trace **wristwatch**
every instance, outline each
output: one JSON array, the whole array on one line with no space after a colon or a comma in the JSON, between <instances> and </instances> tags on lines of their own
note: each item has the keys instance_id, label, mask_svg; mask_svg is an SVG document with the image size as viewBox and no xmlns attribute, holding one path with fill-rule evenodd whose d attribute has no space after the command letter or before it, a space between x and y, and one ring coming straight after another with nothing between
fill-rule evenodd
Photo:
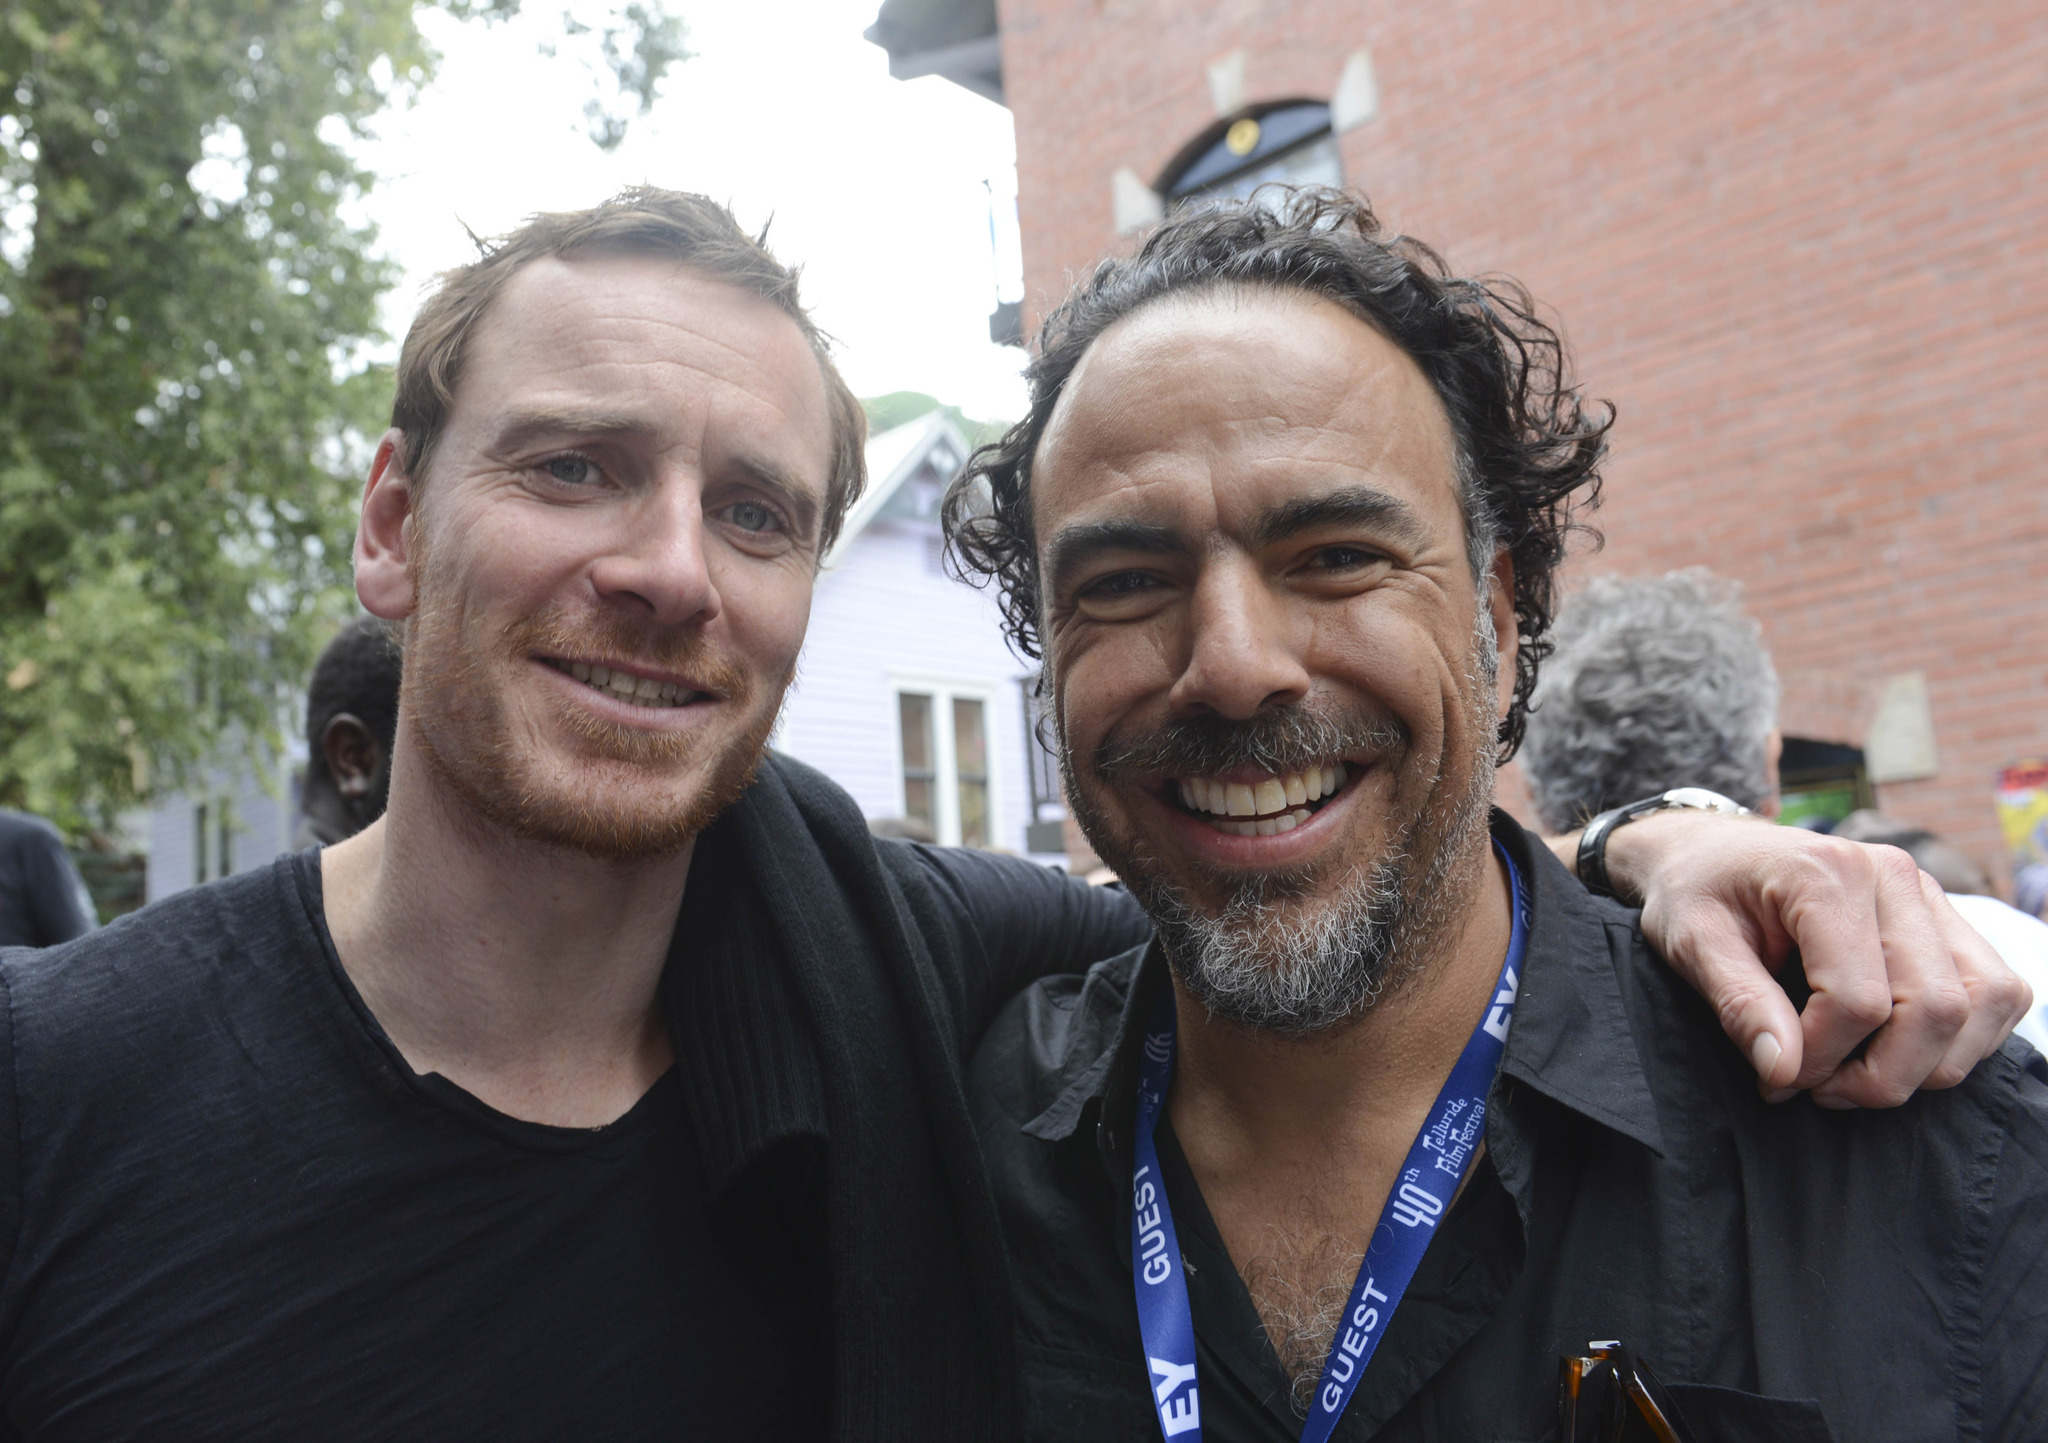
<instances>
[{"instance_id":1,"label":"wristwatch","mask_svg":"<svg viewBox=\"0 0 2048 1443\"><path fill-rule=\"evenodd\" d=\"M1609 877L1605 855L1608 838L1614 830L1645 815L1668 810L1693 810L1714 812L1734 816L1751 815L1749 809L1720 794L1702 788L1680 787L1600 813L1584 826L1577 852L1577 870L1580 881L1595 894L1621 900Z\"/></svg>"}]
</instances>

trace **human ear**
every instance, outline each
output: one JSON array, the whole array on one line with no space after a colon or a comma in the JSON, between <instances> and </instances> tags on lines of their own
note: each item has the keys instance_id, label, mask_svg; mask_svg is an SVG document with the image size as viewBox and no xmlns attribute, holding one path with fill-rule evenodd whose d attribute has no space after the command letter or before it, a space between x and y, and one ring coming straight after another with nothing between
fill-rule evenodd
<instances>
[{"instance_id":1,"label":"human ear","mask_svg":"<svg viewBox=\"0 0 2048 1443\"><path fill-rule=\"evenodd\" d=\"M1519 627L1514 603L1515 573L1511 554L1506 547L1497 550L1488 574L1487 603L1490 607L1496 639L1497 678L1496 683L1497 721L1506 718L1513 703L1517 681L1517 663L1519 648Z\"/></svg>"},{"instance_id":2,"label":"human ear","mask_svg":"<svg viewBox=\"0 0 2048 1443\"><path fill-rule=\"evenodd\" d=\"M401 453L405 433L391 428L379 441L363 491L360 519L353 554L357 595L367 611L385 620L402 620L410 615L415 605L409 559L412 532L408 524L415 516L415 486L404 470Z\"/></svg>"},{"instance_id":3,"label":"human ear","mask_svg":"<svg viewBox=\"0 0 2048 1443\"><path fill-rule=\"evenodd\" d=\"M321 736L322 753L337 792L345 798L356 799L367 795L383 761L383 748L360 719L349 713L339 713L329 720Z\"/></svg>"}]
</instances>

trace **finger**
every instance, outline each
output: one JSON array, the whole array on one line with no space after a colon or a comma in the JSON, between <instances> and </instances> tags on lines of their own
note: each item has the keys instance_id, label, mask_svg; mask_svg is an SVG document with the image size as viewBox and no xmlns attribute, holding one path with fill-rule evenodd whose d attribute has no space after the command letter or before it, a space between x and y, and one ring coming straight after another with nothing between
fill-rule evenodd
<instances>
[{"instance_id":1,"label":"finger","mask_svg":"<svg viewBox=\"0 0 2048 1443\"><path fill-rule=\"evenodd\" d=\"M1678 934L1684 940L1673 940L1668 961L1714 1009L1724 1030L1757 1072L1760 1092L1773 1102L1793 1095L1792 1084L1800 1071L1803 1043L1799 1014L1777 981L1757 938L1726 920L1732 913L1710 912L1705 919L1682 928L1665 928L1666 935ZM1778 938L1780 952L1788 939Z\"/></svg>"},{"instance_id":2,"label":"finger","mask_svg":"<svg viewBox=\"0 0 2048 1443\"><path fill-rule=\"evenodd\" d=\"M1894 847L1871 848L1876 873L1876 921L1883 938L1882 951L1891 994L1890 1015L1872 1036L1862 1056L1813 1089L1815 1103L1835 1107L1886 1107L1898 1105L1919 1088L1941 1063L1969 1019L1970 1003L1952 954L1921 885L1919 868L1907 854Z\"/></svg>"},{"instance_id":3,"label":"finger","mask_svg":"<svg viewBox=\"0 0 2048 1443\"><path fill-rule=\"evenodd\" d=\"M1939 1088L1958 1084L1977 1064L1998 1050L2035 1001L2030 985L2011 968L1985 938L1953 908L1937 882L1923 872L1921 886L1937 926L1950 950L1970 1003L1970 1017L1923 1086Z\"/></svg>"},{"instance_id":4,"label":"finger","mask_svg":"<svg viewBox=\"0 0 2048 1443\"><path fill-rule=\"evenodd\" d=\"M1802 1055L1794 1086L1808 1089L1830 1078L1842 1065L1845 1058L1891 1017L1893 990L1888 975L1887 938L1880 933L1879 870L1868 847L1845 842L1827 856L1825 865L1813 871L1788 872L1784 884L1790 889L1780 905L1784 922L1799 950L1810 995L1800 1014ZM1923 949L1932 948L1931 935L1920 942Z\"/></svg>"}]
</instances>

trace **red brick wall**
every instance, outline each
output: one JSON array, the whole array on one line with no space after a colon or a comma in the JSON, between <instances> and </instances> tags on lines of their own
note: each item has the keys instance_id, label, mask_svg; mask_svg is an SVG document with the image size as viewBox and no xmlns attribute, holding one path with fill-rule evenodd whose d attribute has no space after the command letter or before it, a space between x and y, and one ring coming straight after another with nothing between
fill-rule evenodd
<instances>
[{"instance_id":1,"label":"red brick wall","mask_svg":"<svg viewBox=\"0 0 2048 1443\"><path fill-rule=\"evenodd\" d=\"M1016 125L1027 295L1038 314L1097 257L1130 244L1113 232L1110 175L1126 164L1147 180L1214 115L1204 67L1233 49L1247 51L1247 99L1330 95L1347 52L1370 46L1380 85L1379 118L1342 137L1346 173L1393 224L1438 246L1458 268L1510 271L1563 319L1590 387L1620 406L1602 522L1606 552L1573 563L1578 574L1705 565L1743 582L1785 679L1785 730L1859 745L1885 675L1919 669L1929 676L1941 770L1938 778L1881 787L1883 807L1945 834L2003 874L1990 793L1995 767L2048 749L2048 27L2027 0L1931 5L1893 0L1438 1L1424 7L1240 0L1194 8L1171 0L1002 0L1005 82Z\"/></svg>"}]
</instances>

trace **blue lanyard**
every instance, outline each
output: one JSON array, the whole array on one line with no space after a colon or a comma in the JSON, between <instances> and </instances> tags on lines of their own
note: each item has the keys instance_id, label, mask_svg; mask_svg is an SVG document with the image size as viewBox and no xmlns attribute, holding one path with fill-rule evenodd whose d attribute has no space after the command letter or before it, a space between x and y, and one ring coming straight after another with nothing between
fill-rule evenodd
<instances>
[{"instance_id":1,"label":"blue lanyard","mask_svg":"<svg viewBox=\"0 0 2048 1443\"><path fill-rule=\"evenodd\" d=\"M1513 886L1511 938L1493 1001L1478 1023L1410 1149L1367 1249L1301 1435L1302 1443L1326 1443L1417 1268L1439 1219L1466 1175L1483 1137L1487 1095L1502 1058L1513 1013L1527 934L1523 883L1510 856L1495 842ZM1140 1328L1163 1436L1200 1443L1201 1433L1194 1328L1177 1234L1158 1161L1154 1133L1172 1077L1176 1032L1173 990L1163 987L1141 1044L1132 1202L1132 1260Z\"/></svg>"}]
</instances>

